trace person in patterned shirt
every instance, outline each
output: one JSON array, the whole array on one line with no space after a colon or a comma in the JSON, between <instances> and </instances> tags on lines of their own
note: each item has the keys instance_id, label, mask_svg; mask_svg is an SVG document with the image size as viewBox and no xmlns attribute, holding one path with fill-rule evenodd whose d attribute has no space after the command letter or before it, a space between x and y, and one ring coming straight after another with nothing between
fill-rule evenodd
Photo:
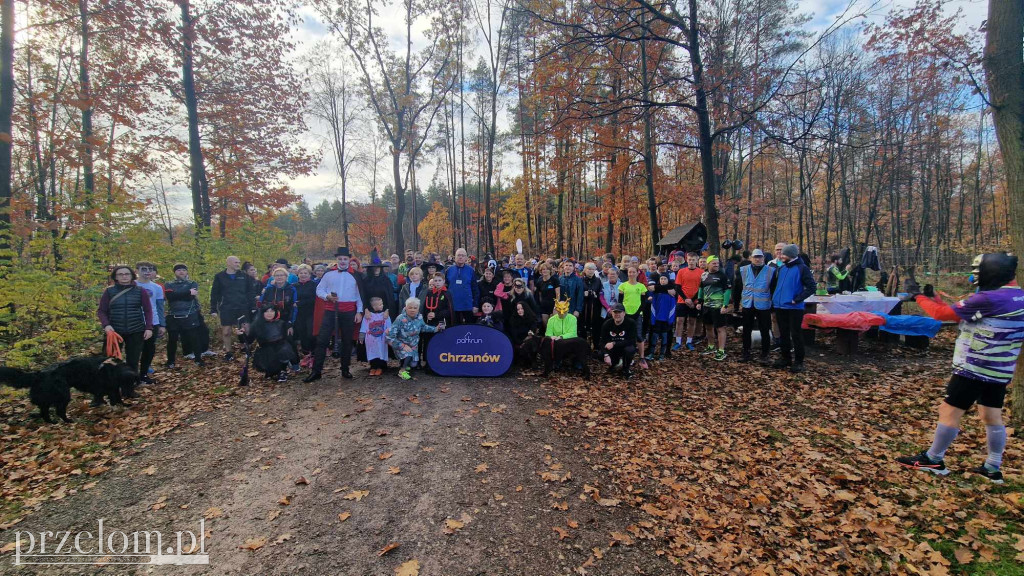
<instances>
[{"instance_id":1,"label":"person in patterned shirt","mask_svg":"<svg viewBox=\"0 0 1024 576\"><path fill-rule=\"evenodd\" d=\"M1001 468L1007 437L1001 414L1007 387L1013 376L1024 338L1024 293L1014 280L1018 262L1018 257L1005 253L992 253L977 256L974 261L974 281L979 290L951 307L921 294L914 294L914 300L934 319L959 321L960 334L957 339L953 356L953 375L947 385L946 397L939 407L939 416L931 447L917 455L897 458L897 462L905 467L945 476L950 470L944 465L944 454L960 432L959 425L964 414L977 402L986 431L988 454L984 463L970 471L998 484L1004 483Z\"/></svg>"}]
</instances>

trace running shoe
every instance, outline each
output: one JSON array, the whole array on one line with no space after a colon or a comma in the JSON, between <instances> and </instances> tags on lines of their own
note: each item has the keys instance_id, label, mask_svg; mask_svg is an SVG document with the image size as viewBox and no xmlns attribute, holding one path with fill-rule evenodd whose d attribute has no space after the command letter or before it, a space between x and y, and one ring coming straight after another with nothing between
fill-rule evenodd
<instances>
[{"instance_id":1,"label":"running shoe","mask_svg":"<svg viewBox=\"0 0 1024 576\"><path fill-rule=\"evenodd\" d=\"M195 354L193 353L191 353L186 355L185 354L184 358L190 360L195 360Z\"/></svg>"},{"instance_id":2,"label":"running shoe","mask_svg":"<svg viewBox=\"0 0 1024 576\"><path fill-rule=\"evenodd\" d=\"M287 382L288 378L287 372L288 371L284 370L279 373L277 378L277 382Z\"/></svg>"},{"instance_id":3,"label":"running shoe","mask_svg":"<svg viewBox=\"0 0 1024 576\"><path fill-rule=\"evenodd\" d=\"M207 350L203 352L202 351L201 356L206 357L216 356L217 354L218 353L212 350Z\"/></svg>"},{"instance_id":4,"label":"running shoe","mask_svg":"<svg viewBox=\"0 0 1024 576\"><path fill-rule=\"evenodd\" d=\"M408 370L409 369L401 369L398 374L401 379L406 380L410 380L412 377Z\"/></svg>"},{"instance_id":5,"label":"running shoe","mask_svg":"<svg viewBox=\"0 0 1024 576\"><path fill-rule=\"evenodd\" d=\"M726 358L726 354L725 350L718 349L715 353L713 359L716 361L724 361Z\"/></svg>"},{"instance_id":6,"label":"running shoe","mask_svg":"<svg viewBox=\"0 0 1024 576\"><path fill-rule=\"evenodd\" d=\"M683 343L681 342L676 342L671 349L673 351L678 351L683 347Z\"/></svg>"},{"instance_id":7,"label":"running shoe","mask_svg":"<svg viewBox=\"0 0 1024 576\"><path fill-rule=\"evenodd\" d=\"M948 475L950 471L945 465L943 460L934 463L927 454L927 450L916 455L895 458L898 464L911 469L925 471L942 476Z\"/></svg>"},{"instance_id":8,"label":"running shoe","mask_svg":"<svg viewBox=\"0 0 1024 576\"><path fill-rule=\"evenodd\" d=\"M790 373L801 373L805 370L803 362L796 362L790 366Z\"/></svg>"},{"instance_id":9,"label":"running shoe","mask_svg":"<svg viewBox=\"0 0 1024 576\"><path fill-rule=\"evenodd\" d=\"M645 356L644 360L649 361L653 361L655 360L655 356L653 353L649 353Z\"/></svg>"},{"instance_id":10,"label":"running shoe","mask_svg":"<svg viewBox=\"0 0 1024 576\"><path fill-rule=\"evenodd\" d=\"M688 351L695 351L696 349L695 345L691 342L686 342L685 346Z\"/></svg>"},{"instance_id":11,"label":"running shoe","mask_svg":"<svg viewBox=\"0 0 1024 576\"><path fill-rule=\"evenodd\" d=\"M708 346L700 353L703 355L712 355L716 353L718 349L714 346Z\"/></svg>"},{"instance_id":12,"label":"running shoe","mask_svg":"<svg viewBox=\"0 0 1024 576\"><path fill-rule=\"evenodd\" d=\"M234 359L234 355L232 352L228 352L224 357L224 361L226 362L230 362Z\"/></svg>"},{"instance_id":13,"label":"running shoe","mask_svg":"<svg viewBox=\"0 0 1024 576\"><path fill-rule=\"evenodd\" d=\"M970 470L971 473L980 475L986 478L991 482L995 484L1004 484L1003 476L1001 470L991 470L985 465L983 464Z\"/></svg>"}]
</instances>

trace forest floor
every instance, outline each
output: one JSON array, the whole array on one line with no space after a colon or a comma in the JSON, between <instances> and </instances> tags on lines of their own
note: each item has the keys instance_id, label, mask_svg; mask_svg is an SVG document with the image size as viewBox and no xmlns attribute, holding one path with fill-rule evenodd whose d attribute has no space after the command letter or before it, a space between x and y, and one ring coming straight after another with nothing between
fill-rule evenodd
<instances>
[{"instance_id":1,"label":"forest floor","mask_svg":"<svg viewBox=\"0 0 1024 576\"><path fill-rule=\"evenodd\" d=\"M943 478L902 470L891 459L920 449L931 439L934 409L948 377L952 334L945 331L927 352L868 343L855 357L835 358L827 341L809 351L807 373L795 375L735 360L718 364L694 353L677 354L626 382L605 377L603 367L588 382L565 373L546 381L527 375L485 380L419 377L410 383L389 375L340 380L335 367L321 382L272 384L257 376L249 388L236 388L238 369L213 360L214 369L159 373L132 407L89 409L87 397L77 396L69 412L75 423L50 425L29 416L28 401L19 395L0 398L0 463L4 471L0 517L0 573L429 575L694 574L1021 574L1024 560L1024 446L1011 430L1003 487L963 472L984 458L984 428L972 417L946 459L954 473ZM108 530L194 530L203 519L209 566L13 567L15 532L94 530L100 517Z\"/></svg>"}]
</instances>

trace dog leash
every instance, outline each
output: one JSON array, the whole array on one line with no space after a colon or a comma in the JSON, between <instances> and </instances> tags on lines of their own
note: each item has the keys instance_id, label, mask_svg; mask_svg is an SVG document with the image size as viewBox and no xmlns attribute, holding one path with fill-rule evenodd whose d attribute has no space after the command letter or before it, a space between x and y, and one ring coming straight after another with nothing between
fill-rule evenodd
<instances>
[{"instance_id":1,"label":"dog leash","mask_svg":"<svg viewBox=\"0 0 1024 576\"><path fill-rule=\"evenodd\" d=\"M121 345L124 341L120 335L113 331L106 333L106 338L105 355L109 358L115 358L123 360Z\"/></svg>"}]
</instances>

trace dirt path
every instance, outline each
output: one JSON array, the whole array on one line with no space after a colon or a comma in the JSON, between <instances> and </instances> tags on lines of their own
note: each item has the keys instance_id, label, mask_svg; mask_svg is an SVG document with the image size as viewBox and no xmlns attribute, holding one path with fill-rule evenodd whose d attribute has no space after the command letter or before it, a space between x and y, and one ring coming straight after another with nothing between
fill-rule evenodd
<instances>
[{"instance_id":1,"label":"dirt path","mask_svg":"<svg viewBox=\"0 0 1024 576\"><path fill-rule=\"evenodd\" d=\"M403 563L416 559L421 575L571 574L575 573L618 574L666 574L673 568L641 540L626 546L609 546L615 540L630 542L630 526L643 520L637 511L617 504L608 478L574 442L573 437L554 430L551 419L536 415L549 407L546 390L530 378L489 380L443 379L424 376L405 384L393 376L342 381L335 374L311 385L297 383L249 391L235 398L226 409L196 415L183 427L147 445L104 476L96 487L47 504L16 527L22 531L91 530L102 517L106 526L124 530L195 530L200 518L206 516L208 567L138 567L137 574L392 574ZM85 573L131 573L131 567L86 568ZM45 567L38 574L83 573L81 569ZM392 542L399 546L383 555L378 553ZM5 556L3 573L11 569L11 556Z\"/></svg>"}]
</instances>

